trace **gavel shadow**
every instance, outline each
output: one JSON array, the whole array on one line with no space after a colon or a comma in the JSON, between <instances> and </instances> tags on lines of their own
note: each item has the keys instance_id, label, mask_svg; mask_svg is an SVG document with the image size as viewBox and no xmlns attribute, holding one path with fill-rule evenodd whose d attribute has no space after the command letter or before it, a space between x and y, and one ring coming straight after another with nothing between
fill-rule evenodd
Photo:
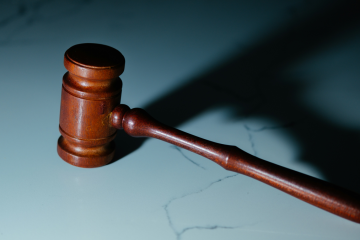
<instances>
[{"instance_id":1,"label":"gavel shadow","mask_svg":"<svg viewBox=\"0 0 360 240\"><path fill-rule=\"evenodd\" d=\"M339 1L337 2L328 2L312 14L299 18L266 36L251 46L246 48L239 49L238 54L207 72L189 81L181 87L176 89L157 99L143 108L149 112L156 119L171 126L175 127L192 118L202 112L215 107L233 107L233 119L240 119L247 116L268 119L280 124L295 122L295 125L286 129L291 136L296 142L300 151L299 159L317 168L328 181L356 192L360 193L360 177L358 173L360 166L358 151L359 141L359 131L349 127L337 124L318 113L305 104L300 98L305 90L310 87L310 82L298 81L286 75L286 71L298 61L312 56L323 45L336 40L338 44L350 33L358 29L360 17L357 1ZM139 148L146 139L140 138L133 138L120 131L116 139L117 145L122 147L116 150L114 162ZM311 127L305 130L299 126L304 119L309 122Z\"/></svg>"}]
</instances>

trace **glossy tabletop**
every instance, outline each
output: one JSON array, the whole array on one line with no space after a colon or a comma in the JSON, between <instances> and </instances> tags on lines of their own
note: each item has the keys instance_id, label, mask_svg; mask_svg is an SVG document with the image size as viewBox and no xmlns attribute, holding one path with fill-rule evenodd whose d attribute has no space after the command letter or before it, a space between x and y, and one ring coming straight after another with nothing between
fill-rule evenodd
<instances>
[{"instance_id":1,"label":"glossy tabletop","mask_svg":"<svg viewBox=\"0 0 360 240\"><path fill-rule=\"evenodd\" d=\"M358 152L360 140L360 33L358 8L353 1L206 1L60 1L22 1L0 2L0 239L55 239L157 239L189 240L194 239L360 239L360 225L333 215L250 178L225 170L203 157L155 139L132 138L120 131L116 138L115 161L107 166L91 169L77 168L65 162L57 155L56 146L60 134L58 130L62 77L66 72L63 61L65 51L73 45L81 43L101 43L119 50L125 56L125 70L121 77L123 84L122 102L132 108L141 107L161 122L209 140L238 147L263 159L330 182L360 194L360 158Z\"/></svg>"}]
</instances>

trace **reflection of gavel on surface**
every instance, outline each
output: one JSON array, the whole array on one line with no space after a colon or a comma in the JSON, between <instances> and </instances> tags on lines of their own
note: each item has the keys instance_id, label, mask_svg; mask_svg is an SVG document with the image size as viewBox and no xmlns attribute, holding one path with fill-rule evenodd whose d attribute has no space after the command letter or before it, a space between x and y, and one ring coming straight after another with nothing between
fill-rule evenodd
<instances>
[{"instance_id":1,"label":"reflection of gavel on surface","mask_svg":"<svg viewBox=\"0 0 360 240\"><path fill-rule=\"evenodd\" d=\"M64 75L61 101L60 124L59 128L62 135L59 139L57 149L60 157L70 164L80 167L91 168L106 165L112 160L115 149L114 139L116 134L116 129L123 129L128 134L135 137L153 137L173 144L201 155L215 162L228 170L243 174L263 182L304 201L337 215L355 222L360 223L360 195L315 178L283 167L258 158L247 153L234 146L223 145L200 138L162 124L153 119L143 109L131 109L125 105L119 105L121 96L122 82L118 76L124 71L125 59L120 52L108 46L97 44L80 44L72 47L65 52L64 64L68 72Z\"/></svg>"}]
</instances>

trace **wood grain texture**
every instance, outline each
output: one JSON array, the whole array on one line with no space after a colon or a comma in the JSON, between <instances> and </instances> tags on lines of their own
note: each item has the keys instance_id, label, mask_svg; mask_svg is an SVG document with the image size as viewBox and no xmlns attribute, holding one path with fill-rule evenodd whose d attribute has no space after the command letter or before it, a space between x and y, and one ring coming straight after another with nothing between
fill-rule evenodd
<instances>
[{"instance_id":1,"label":"wood grain texture","mask_svg":"<svg viewBox=\"0 0 360 240\"><path fill-rule=\"evenodd\" d=\"M122 86L122 80L118 77L124 70L125 59L120 52L110 47L99 44L80 44L72 47L66 51L64 58L64 64L68 72L64 75L61 99L60 118L60 122L59 129L62 136L59 138L57 150L62 159L71 164L80 167L90 168L103 166L110 162L113 158L115 147L114 139L116 135L116 130L109 125L109 117L111 112L120 102Z\"/></svg>"},{"instance_id":2,"label":"wood grain texture","mask_svg":"<svg viewBox=\"0 0 360 240\"><path fill-rule=\"evenodd\" d=\"M251 177L278 189L315 206L342 217L355 222L360 223L360 196L357 194L324 181L301 173L269 162L253 156L234 146L225 145L209 141L192 135L165 125L157 121L150 116L143 110L138 108L132 109L125 105L120 105L114 109L110 122L115 128L122 129L128 134L134 137L150 137L159 139L183 148L203 156L217 163L227 170L239 173Z\"/></svg>"},{"instance_id":3,"label":"wood grain texture","mask_svg":"<svg viewBox=\"0 0 360 240\"><path fill-rule=\"evenodd\" d=\"M138 137L153 137L170 143L201 155L215 162L228 170L240 173L258 180L311 204L332 213L360 224L360 195L326 182L266 161L251 155L234 146L220 144L200 138L162 124L150 117L144 110L136 108L132 109L125 105L119 105L121 96L122 82L118 76L124 71L125 60L120 52L108 46L97 44L78 44L66 51L64 58L64 65L68 71L63 78L59 128L61 135L57 147L58 153L63 160L75 166L88 168L104 166L112 160L115 148L114 140L116 133L116 129L122 129L131 136Z\"/></svg>"}]
</instances>

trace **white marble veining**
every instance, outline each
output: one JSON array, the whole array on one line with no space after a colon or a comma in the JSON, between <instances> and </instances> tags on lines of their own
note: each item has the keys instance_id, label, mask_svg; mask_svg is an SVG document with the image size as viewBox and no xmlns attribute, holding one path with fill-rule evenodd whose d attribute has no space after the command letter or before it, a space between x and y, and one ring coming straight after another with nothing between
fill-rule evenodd
<instances>
[{"instance_id":1,"label":"white marble veining","mask_svg":"<svg viewBox=\"0 0 360 240\"><path fill-rule=\"evenodd\" d=\"M352 1L338 1L334 7L326 1L162 1L64 1L20 0L0 2L0 239L87 239L182 239L359 239L360 225L330 214L250 178L223 169L215 163L193 153L154 139L140 140L120 135L117 139L119 160L107 166L95 169L76 168L62 161L55 151L58 132L61 80L66 70L63 66L63 54L71 45L86 42L107 44L121 51L126 58L122 102L132 107L143 107L158 119L182 130L212 141L236 146L259 157L278 164L331 182L360 193L360 184L358 147L360 139L359 82L360 45L359 16L351 11Z\"/></svg>"}]
</instances>

